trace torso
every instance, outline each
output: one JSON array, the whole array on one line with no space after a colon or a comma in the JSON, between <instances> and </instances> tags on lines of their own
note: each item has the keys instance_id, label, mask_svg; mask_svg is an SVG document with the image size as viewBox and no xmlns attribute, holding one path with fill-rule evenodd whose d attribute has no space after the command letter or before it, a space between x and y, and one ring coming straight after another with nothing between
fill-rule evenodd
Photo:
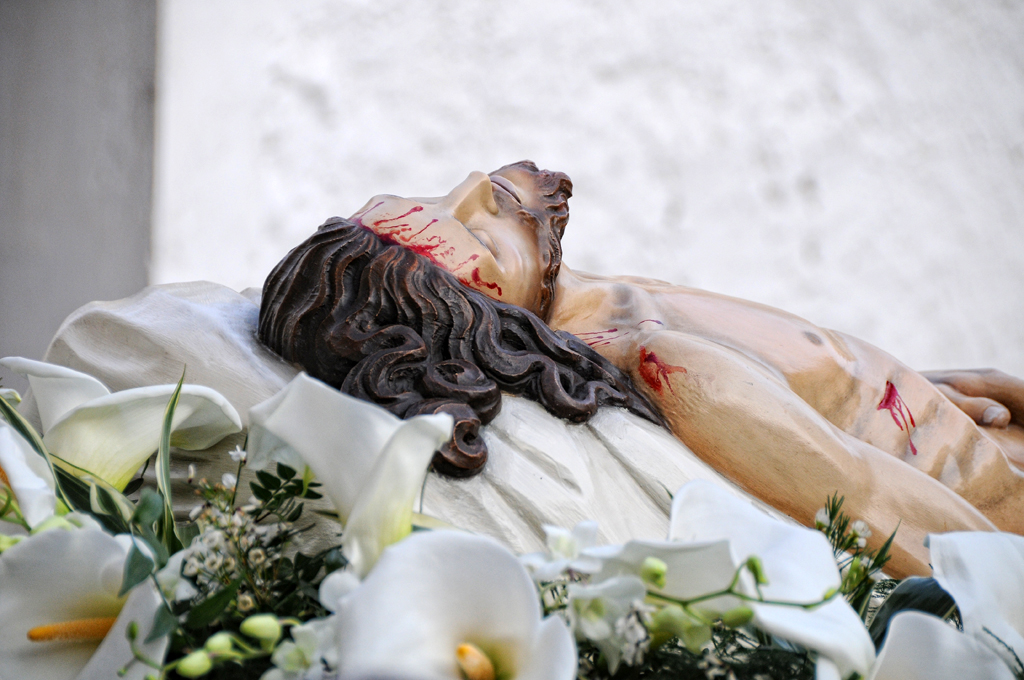
<instances>
[{"instance_id":1,"label":"torso","mask_svg":"<svg viewBox=\"0 0 1024 680\"><path fill-rule=\"evenodd\" d=\"M950 403L928 380L881 350L849 336L820 328L797 316L767 306L709 292L636 277L609 278L574 272L572 276L582 284L583 295L574 309L555 308L549 322L552 327L572 333L628 373L641 390L663 411L672 407L673 392L656 389L656 380L669 379L672 372L686 368L661 361L647 350L663 333L677 333L711 342L735 353L737 361L750 361L772 374L838 429L892 454L969 497L962 471L979 462L1005 458L998 446L984 435L969 417Z\"/></svg>"}]
</instances>

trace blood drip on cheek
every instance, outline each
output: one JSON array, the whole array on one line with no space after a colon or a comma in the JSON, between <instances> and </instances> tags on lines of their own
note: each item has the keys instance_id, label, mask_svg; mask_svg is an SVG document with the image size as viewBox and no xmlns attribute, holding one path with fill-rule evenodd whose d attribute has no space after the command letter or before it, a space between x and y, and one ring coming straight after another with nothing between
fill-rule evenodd
<instances>
[{"instance_id":1,"label":"blood drip on cheek","mask_svg":"<svg viewBox=\"0 0 1024 680\"><path fill-rule=\"evenodd\" d=\"M653 352L648 352L645 347L641 345L639 355L639 373L648 386L660 393L663 389L662 378L674 394L669 378L670 374L678 372L687 373L686 368L665 363Z\"/></svg>"},{"instance_id":2,"label":"blood drip on cheek","mask_svg":"<svg viewBox=\"0 0 1024 680\"><path fill-rule=\"evenodd\" d=\"M910 432L910 427L916 427L916 423L909 408L899 394L897 389L891 382L887 381L885 391L882 399L876 410L888 410L897 425L902 432L906 428L908 435L908 442L912 454L917 456L917 450L912 440Z\"/></svg>"}]
</instances>

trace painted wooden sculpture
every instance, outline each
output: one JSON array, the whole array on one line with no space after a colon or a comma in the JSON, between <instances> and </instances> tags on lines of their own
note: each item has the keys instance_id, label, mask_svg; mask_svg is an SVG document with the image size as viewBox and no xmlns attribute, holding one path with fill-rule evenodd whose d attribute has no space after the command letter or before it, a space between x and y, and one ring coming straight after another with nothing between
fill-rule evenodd
<instances>
[{"instance_id":1,"label":"painted wooden sculpture","mask_svg":"<svg viewBox=\"0 0 1024 680\"><path fill-rule=\"evenodd\" d=\"M473 474L485 464L486 451L477 429L498 413L502 390L531 397L557 416L584 421L602 404L620 405L665 426L697 455L758 498L810 526L828 494L843 494L848 512L869 522L875 547L899 525L892 566L893 573L928 573L924 537L930 532L973 529L1024 532L1024 382L991 370L920 374L867 343L763 305L645 278L597 276L571 270L561 262L560 239L568 221L569 178L522 161L489 174L476 172L441 198L375 197L349 219L332 218L276 267L265 284L258 332L268 346L317 377L403 416L445 410L458 421L455 440L435 458L435 468L454 476Z\"/></svg>"}]
</instances>

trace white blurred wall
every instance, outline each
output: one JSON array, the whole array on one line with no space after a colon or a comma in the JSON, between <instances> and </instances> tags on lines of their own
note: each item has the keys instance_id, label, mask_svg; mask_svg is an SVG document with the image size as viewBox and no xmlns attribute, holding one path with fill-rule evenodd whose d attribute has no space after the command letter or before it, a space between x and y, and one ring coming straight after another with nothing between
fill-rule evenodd
<instances>
[{"instance_id":1,"label":"white blurred wall","mask_svg":"<svg viewBox=\"0 0 1024 680\"><path fill-rule=\"evenodd\" d=\"M1024 3L988 0L716 1L710 2L525 0L521 2L163 0L158 21L157 136L152 278L156 282L209 278L239 288L260 285L272 265L330 215L350 215L373 194L441 195L473 169L489 170L524 157L569 173L575 182L564 260L577 270L645 275L761 301L871 341L918 368L993 366L1024 376Z\"/></svg>"}]
</instances>

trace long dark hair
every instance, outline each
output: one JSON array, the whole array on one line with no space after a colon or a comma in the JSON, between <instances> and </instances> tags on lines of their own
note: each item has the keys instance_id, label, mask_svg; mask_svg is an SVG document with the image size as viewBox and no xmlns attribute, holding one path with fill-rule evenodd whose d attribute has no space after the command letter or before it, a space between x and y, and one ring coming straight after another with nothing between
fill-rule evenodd
<instances>
[{"instance_id":1,"label":"long dark hair","mask_svg":"<svg viewBox=\"0 0 1024 680\"><path fill-rule=\"evenodd\" d=\"M620 406L661 425L660 416L616 367L569 333L552 331L539 317L520 307L498 302L460 284L454 276L421 256L396 245L385 244L373 233L343 218L331 218L276 266L264 284L259 323L259 339L287 360L301 365L309 374L349 394L376 403L402 418L445 411L456 419L453 440L434 456L434 469L452 476L469 476L481 470L488 454L478 429L498 415L502 390L532 398L554 415L576 422L585 421L603 404Z\"/></svg>"}]
</instances>

